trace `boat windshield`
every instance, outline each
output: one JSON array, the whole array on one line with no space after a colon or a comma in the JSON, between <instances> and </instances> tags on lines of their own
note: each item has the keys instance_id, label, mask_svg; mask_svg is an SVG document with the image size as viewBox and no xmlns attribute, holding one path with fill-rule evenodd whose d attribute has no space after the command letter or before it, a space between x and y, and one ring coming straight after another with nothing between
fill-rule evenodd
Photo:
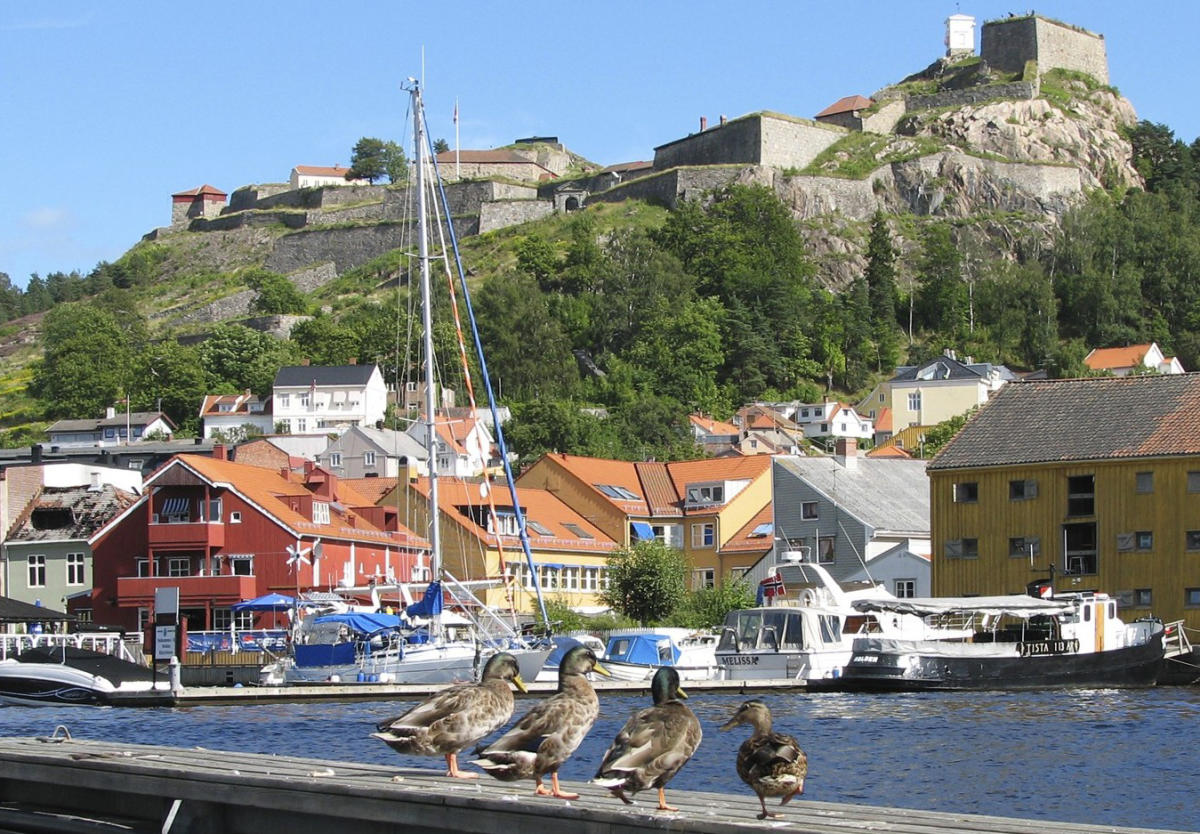
<instances>
[{"instance_id":1,"label":"boat windshield","mask_svg":"<svg viewBox=\"0 0 1200 834\"><path fill-rule=\"evenodd\" d=\"M721 651L800 649L804 647L803 615L798 611L783 609L771 610L752 609L732 612L728 614L717 649Z\"/></svg>"}]
</instances>

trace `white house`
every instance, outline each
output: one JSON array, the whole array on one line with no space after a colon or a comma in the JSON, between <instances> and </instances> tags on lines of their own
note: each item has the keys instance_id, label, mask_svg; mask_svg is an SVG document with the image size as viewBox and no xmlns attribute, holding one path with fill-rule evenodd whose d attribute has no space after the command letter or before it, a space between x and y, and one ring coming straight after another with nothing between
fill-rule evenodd
<instances>
[{"instance_id":1,"label":"white house","mask_svg":"<svg viewBox=\"0 0 1200 834\"><path fill-rule=\"evenodd\" d=\"M893 435L911 426L930 426L964 413L987 402L991 395L1016 377L1006 366L987 363L974 363L968 356L963 362L957 359L954 350L949 350L919 365L897 367L893 377L881 383L863 400L856 405L856 410L871 420L881 416L885 409L890 410Z\"/></svg>"},{"instance_id":2,"label":"white house","mask_svg":"<svg viewBox=\"0 0 1200 834\"><path fill-rule=\"evenodd\" d=\"M828 401L820 403L798 403L792 406L793 412L791 418L794 423L802 428L807 438L842 438L851 437L857 440L866 440L873 437L874 429L871 419L861 417L853 406L835 401Z\"/></svg>"},{"instance_id":3,"label":"white house","mask_svg":"<svg viewBox=\"0 0 1200 834\"><path fill-rule=\"evenodd\" d=\"M1163 374L1181 374L1185 372L1177 357L1166 357L1157 344L1153 343L1121 347L1094 349L1086 356L1084 362L1092 371L1107 371L1116 376L1127 376L1138 368L1151 370Z\"/></svg>"},{"instance_id":4,"label":"white house","mask_svg":"<svg viewBox=\"0 0 1200 834\"><path fill-rule=\"evenodd\" d=\"M436 442L436 473L441 476L470 477L481 475L493 464L492 455L493 438L486 425L480 420L470 417L453 418L440 414L435 418ZM424 422L416 422L406 432L424 447L427 441L427 427Z\"/></svg>"},{"instance_id":5,"label":"white house","mask_svg":"<svg viewBox=\"0 0 1200 834\"><path fill-rule=\"evenodd\" d=\"M101 447L140 442L148 437L170 440L176 427L169 417L160 412L130 412L118 413L114 407L108 407L104 418L90 419L59 420L46 429L50 444L60 448Z\"/></svg>"},{"instance_id":6,"label":"white house","mask_svg":"<svg viewBox=\"0 0 1200 834\"><path fill-rule=\"evenodd\" d=\"M368 180L359 178L347 179L348 168L337 165L331 167L321 166L297 165L291 171L289 178L290 185L295 189L312 187L358 185L367 185L371 184Z\"/></svg>"},{"instance_id":7,"label":"white house","mask_svg":"<svg viewBox=\"0 0 1200 834\"><path fill-rule=\"evenodd\" d=\"M262 399L247 390L240 394L224 395L205 395L199 414L202 421L204 438L210 438L218 433L225 441L236 442L245 439L248 433L247 429L251 428L261 435L273 434L274 426L270 398Z\"/></svg>"},{"instance_id":8,"label":"white house","mask_svg":"<svg viewBox=\"0 0 1200 834\"><path fill-rule=\"evenodd\" d=\"M286 366L278 371L273 384L273 416L275 423L294 435L318 432L340 434L351 426L374 426L385 418L387 403L387 389L378 366L352 364L340 366Z\"/></svg>"}]
</instances>

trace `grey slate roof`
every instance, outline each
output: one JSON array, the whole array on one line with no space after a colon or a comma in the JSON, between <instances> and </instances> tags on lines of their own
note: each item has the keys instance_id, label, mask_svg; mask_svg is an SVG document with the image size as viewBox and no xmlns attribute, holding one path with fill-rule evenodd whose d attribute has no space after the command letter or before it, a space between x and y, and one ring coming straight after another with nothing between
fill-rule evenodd
<instances>
[{"instance_id":1,"label":"grey slate roof","mask_svg":"<svg viewBox=\"0 0 1200 834\"><path fill-rule=\"evenodd\" d=\"M368 364L364 365L353 365L327 366L286 366L279 369L273 383L274 388L287 387L308 387L315 382L318 386L347 385L361 386L367 384L375 370L375 365Z\"/></svg>"},{"instance_id":2,"label":"grey slate roof","mask_svg":"<svg viewBox=\"0 0 1200 834\"><path fill-rule=\"evenodd\" d=\"M405 432L388 429L379 429L357 425L350 430L359 432L378 447L384 454L404 456L415 459L424 460L427 456L427 452L423 443Z\"/></svg>"},{"instance_id":3,"label":"grey slate roof","mask_svg":"<svg viewBox=\"0 0 1200 834\"><path fill-rule=\"evenodd\" d=\"M919 377L937 380L954 379L986 379L994 370L1000 378L1010 381L1017 377L1005 366L988 363L964 363L944 355L931 359L920 365L897 367L891 382L915 380Z\"/></svg>"},{"instance_id":4,"label":"grey slate roof","mask_svg":"<svg viewBox=\"0 0 1200 834\"><path fill-rule=\"evenodd\" d=\"M1092 378L1010 383L999 390L929 464L930 470L1016 465L1049 462L1200 454L1200 374Z\"/></svg>"},{"instance_id":5,"label":"grey slate roof","mask_svg":"<svg viewBox=\"0 0 1200 834\"><path fill-rule=\"evenodd\" d=\"M113 517L137 501L136 495L106 484L95 490L86 486L66 487L45 487L33 501L9 535L8 542L86 540Z\"/></svg>"},{"instance_id":6,"label":"grey slate roof","mask_svg":"<svg viewBox=\"0 0 1200 834\"><path fill-rule=\"evenodd\" d=\"M12 598L0 596L0 623L44 622L49 621L68 621L76 619L73 615L40 606L32 605Z\"/></svg>"},{"instance_id":7,"label":"grey slate roof","mask_svg":"<svg viewBox=\"0 0 1200 834\"><path fill-rule=\"evenodd\" d=\"M73 431L94 431L104 427L125 427L127 423L131 426L146 426L158 419L162 420L174 428L174 423L166 415L159 412L134 412L128 415L123 412L112 417L84 419L71 419L59 420L47 428L47 433L55 433Z\"/></svg>"},{"instance_id":8,"label":"grey slate roof","mask_svg":"<svg viewBox=\"0 0 1200 834\"><path fill-rule=\"evenodd\" d=\"M803 480L858 519L880 532L899 533L927 533L931 530L929 481L925 471L925 462L920 460L869 458L859 455L855 470L846 469L831 457L775 456L775 465Z\"/></svg>"}]
</instances>

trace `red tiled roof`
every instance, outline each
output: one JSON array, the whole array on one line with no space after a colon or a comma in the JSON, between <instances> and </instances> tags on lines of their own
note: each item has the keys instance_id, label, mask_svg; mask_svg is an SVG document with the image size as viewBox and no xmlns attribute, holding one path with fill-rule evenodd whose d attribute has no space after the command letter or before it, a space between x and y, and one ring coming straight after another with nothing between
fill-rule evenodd
<instances>
[{"instance_id":1,"label":"red tiled roof","mask_svg":"<svg viewBox=\"0 0 1200 834\"><path fill-rule=\"evenodd\" d=\"M1106 370L1133 367L1140 363L1151 347L1151 343L1121 347L1093 349L1087 356L1084 361L1087 366L1093 370Z\"/></svg>"},{"instance_id":2,"label":"red tiled roof","mask_svg":"<svg viewBox=\"0 0 1200 834\"><path fill-rule=\"evenodd\" d=\"M864 109L874 103L872 99L864 97L860 95L850 95L842 98L827 107L816 115L816 118Z\"/></svg>"},{"instance_id":3,"label":"red tiled roof","mask_svg":"<svg viewBox=\"0 0 1200 834\"><path fill-rule=\"evenodd\" d=\"M298 174L304 175L317 176L338 177L345 178L350 169L339 165L331 166L318 166L296 165L294 169Z\"/></svg>"},{"instance_id":4,"label":"red tiled roof","mask_svg":"<svg viewBox=\"0 0 1200 834\"><path fill-rule=\"evenodd\" d=\"M899 458L908 459L913 456L906 450L895 444L889 444L872 450L866 453L866 457L877 458Z\"/></svg>"},{"instance_id":5,"label":"red tiled roof","mask_svg":"<svg viewBox=\"0 0 1200 834\"><path fill-rule=\"evenodd\" d=\"M206 184L199 187L188 190L175 193L171 195L173 198L182 197L193 197L204 196L219 197L223 199L228 196L226 193L210 185Z\"/></svg>"},{"instance_id":6,"label":"red tiled roof","mask_svg":"<svg viewBox=\"0 0 1200 834\"><path fill-rule=\"evenodd\" d=\"M890 408L885 407L878 410L874 425L876 431L891 431L893 424L893 414Z\"/></svg>"},{"instance_id":7,"label":"red tiled roof","mask_svg":"<svg viewBox=\"0 0 1200 834\"><path fill-rule=\"evenodd\" d=\"M721 553L736 552L757 552L770 550L774 545L774 537L772 534L753 536L755 529L761 525L773 522L773 504L769 502L719 549Z\"/></svg>"},{"instance_id":8,"label":"red tiled roof","mask_svg":"<svg viewBox=\"0 0 1200 834\"><path fill-rule=\"evenodd\" d=\"M740 431L738 427L728 422L720 421L697 414L689 415L690 422L708 434L715 435L739 435Z\"/></svg>"},{"instance_id":9,"label":"red tiled roof","mask_svg":"<svg viewBox=\"0 0 1200 834\"><path fill-rule=\"evenodd\" d=\"M650 510L651 515L678 515L680 497L672 481L665 463L647 462L635 464Z\"/></svg>"}]
</instances>

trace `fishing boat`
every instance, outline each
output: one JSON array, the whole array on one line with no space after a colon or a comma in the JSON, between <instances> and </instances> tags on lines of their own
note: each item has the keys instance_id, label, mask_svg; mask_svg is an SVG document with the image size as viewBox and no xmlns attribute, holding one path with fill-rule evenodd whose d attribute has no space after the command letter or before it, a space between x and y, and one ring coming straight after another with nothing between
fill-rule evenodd
<instances>
[{"instance_id":1,"label":"fishing boat","mask_svg":"<svg viewBox=\"0 0 1200 834\"><path fill-rule=\"evenodd\" d=\"M305 611L295 618L290 653L262 669L260 683L271 684L319 681L425 683L451 683L477 679L485 661L498 650L516 655L524 677L534 680L552 649L549 639L529 640L477 598L466 585L443 570L438 480L435 458L438 445L436 427L438 395L434 368L429 206L431 191L440 196L449 247L440 257L448 265L448 252L452 250L488 403L505 478L509 488L523 551L532 576L536 577L525 519L521 510L488 371L475 323L449 208L428 140L420 83L409 78L414 125L417 256L419 262L424 390L423 420L430 465L428 497L428 536L430 543L430 581L421 600L401 606L399 614L381 612L377 588L372 588L372 605L365 611ZM444 596L448 595L470 622L456 634L447 628ZM466 346L460 341L459 349L471 410L475 412L475 399L466 362ZM548 619L540 588L534 581L542 623L548 636ZM500 523L488 489L488 508L496 529Z\"/></svg>"},{"instance_id":2,"label":"fishing boat","mask_svg":"<svg viewBox=\"0 0 1200 834\"><path fill-rule=\"evenodd\" d=\"M838 679L817 682L815 688L845 691L890 691L1036 689L1071 686L1102 687L1154 686L1164 665L1164 623L1147 619L1126 623L1118 617L1116 600L1101 592L1056 594L1049 598L1029 595L856 601L853 606L859 611L879 614L953 620L967 624L972 633L960 640L897 639L885 635L856 637L851 656Z\"/></svg>"}]
</instances>

